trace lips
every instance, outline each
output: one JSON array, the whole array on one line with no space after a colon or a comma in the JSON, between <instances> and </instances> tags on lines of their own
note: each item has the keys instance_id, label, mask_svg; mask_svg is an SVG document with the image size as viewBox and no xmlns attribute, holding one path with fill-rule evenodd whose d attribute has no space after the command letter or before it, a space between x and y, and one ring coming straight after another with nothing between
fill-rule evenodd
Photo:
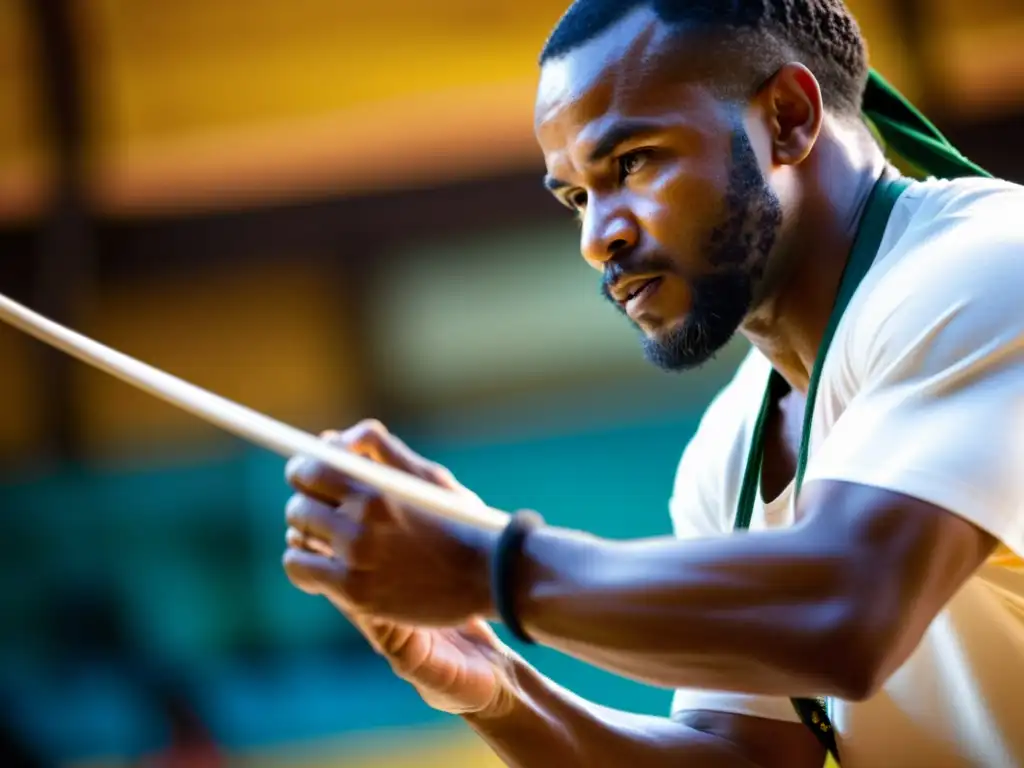
<instances>
[{"instance_id":1,"label":"lips","mask_svg":"<svg viewBox=\"0 0 1024 768\"><path fill-rule=\"evenodd\" d=\"M648 274L621 279L612 286L610 292L615 301L623 306L639 294L653 282L660 280L660 276Z\"/></svg>"},{"instance_id":2,"label":"lips","mask_svg":"<svg viewBox=\"0 0 1024 768\"><path fill-rule=\"evenodd\" d=\"M624 303L628 303L638 296L653 283L661 279L656 277L645 280L637 285L626 297Z\"/></svg>"},{"instance_id":3,"label":"lips","mask_svg":"<svg viewBox=\"0 0 1024 768\"><path fill-rule=\"evenodd\" d=\"M655 277L644 281L637 286L623 305L624 310L626 314L636 321L640 315L644 313L647 303L657 294L662 283L662 277Z\"/></svg>"}]
</instances>

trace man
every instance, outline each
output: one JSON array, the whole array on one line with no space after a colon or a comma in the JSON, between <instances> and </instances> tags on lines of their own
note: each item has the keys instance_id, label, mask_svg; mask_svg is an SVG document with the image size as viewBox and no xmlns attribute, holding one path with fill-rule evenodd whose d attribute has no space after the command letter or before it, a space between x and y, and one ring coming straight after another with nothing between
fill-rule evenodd
<instances>
[{"instance_id":1,"label":"man","mask_svg":"<svg viewBox=\"0 0 1024 768\"><path fill-rule=\"evenodd\" d=\"M297 586L337 604L432 706L463 716L509 765L521 766L822 766L827 746L846 767L1024 765L1024 364L1024 189L992 179L913 182L898 178L860 117L869 68L857 26L840 0L681 1L578 0L555 29L543 57L535 123L552 193L580 218L582 255L603 277L606 294L641 331L649 359L669 370L700 366L739 330L755 348L708 411L680 463L671 504L677 538L618 543L523 522L501 533L447 521L385 500L314 461L291 461L287 573ZM480 618L503 618L516 633L623 675L678 689L671 719L643 717L595 706L554 685L497 640ZM328 440L468 495L447 471L416 455L377 423L367 422Z\"/></svg>"}]
</instances>

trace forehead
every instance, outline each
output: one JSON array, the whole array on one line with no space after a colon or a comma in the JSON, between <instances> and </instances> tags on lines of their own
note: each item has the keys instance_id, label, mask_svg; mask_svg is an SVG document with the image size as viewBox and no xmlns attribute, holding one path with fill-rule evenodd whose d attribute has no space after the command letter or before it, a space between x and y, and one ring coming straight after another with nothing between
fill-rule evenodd
<instances>
[{"instance_id":1,"label":"forehead","mask_svg":"<svg viewBox=\"0 0 1024 768\"><path fill-rule=\"evenodd\" d=\"M707 51L698 36L691 36L677 26L669 27L650 7L640 7L591 40L577 47L564 56L548 62L542 68L535 110L535 132L545 153L601 131L601 125L620 118L660 117L687 110L687 104L707 103L700 87Z\"/></svg>"}]
</instances>

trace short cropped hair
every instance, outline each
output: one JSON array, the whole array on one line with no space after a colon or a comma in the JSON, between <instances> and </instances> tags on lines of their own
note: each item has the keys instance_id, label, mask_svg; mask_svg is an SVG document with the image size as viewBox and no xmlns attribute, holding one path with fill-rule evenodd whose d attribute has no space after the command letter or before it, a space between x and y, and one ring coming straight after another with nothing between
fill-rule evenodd
<instances>
[{"instance_id":1,"label":"short cropped hair","mask_svg":"<svg viewBox=\"0 0 1024 768\"><path fill-rule=\"evenodd\" d=\"M710 32L751 37L759 48L747 62L756 61L756 74L763 82L788 61L799 61L811 70L820 83L825 107L839 114L850 115L860 113L868 74L867 51L859 27L842 0L576 0L559 21L544 47L540 60L542 65L560 57L593 39L638 8L649 7L668 25L698 25Z\"/></svg>"}]
</instances>

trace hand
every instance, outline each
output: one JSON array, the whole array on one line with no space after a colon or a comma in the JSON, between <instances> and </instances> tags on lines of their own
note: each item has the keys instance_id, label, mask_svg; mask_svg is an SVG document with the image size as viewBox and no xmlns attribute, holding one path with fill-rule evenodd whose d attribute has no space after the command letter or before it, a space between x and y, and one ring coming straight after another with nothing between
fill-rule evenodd
<instances>
[{"instance_id":1,"label":"hand","mask_svg":"<svg viewBox=\"0 0 1024 768\"><path fill-rule=\"evenodd\" d=\"M326 595L351 612L418 626L461 627L474 617L489 615L491 606L488 571L489 555L498 533L441 518L435 514L395 503L319 461L297 458L288 464L287 478L297 492L288 503L286 514L288 524L308 546L289 547L283 562L291 580L307 592ZM366 421L343 433L328 433L325 437L330 443L405 471L453 491L476 498L445 469L417 455L376 421Z\"/></svg>"},{"instance_id":2,"label":"hand","mask_svg":"<svg viewBox=\"0 0 1024 768\"><path fill-rule=\"evenodd\" d=\"M483 620L473 619L460 628L429 629L353 613L342 598L328 590L326 595L364 635L375 650L387 660L396 674L411 684L430 707L450 714L500 717L512 704L510 681L511 653ZM332 556L328 543L303 535L293 527L287 533L289 551L302 551L317 555ZM308 592L311 585L300 580L295 584Z\"/></svg>"}]
</instances>

